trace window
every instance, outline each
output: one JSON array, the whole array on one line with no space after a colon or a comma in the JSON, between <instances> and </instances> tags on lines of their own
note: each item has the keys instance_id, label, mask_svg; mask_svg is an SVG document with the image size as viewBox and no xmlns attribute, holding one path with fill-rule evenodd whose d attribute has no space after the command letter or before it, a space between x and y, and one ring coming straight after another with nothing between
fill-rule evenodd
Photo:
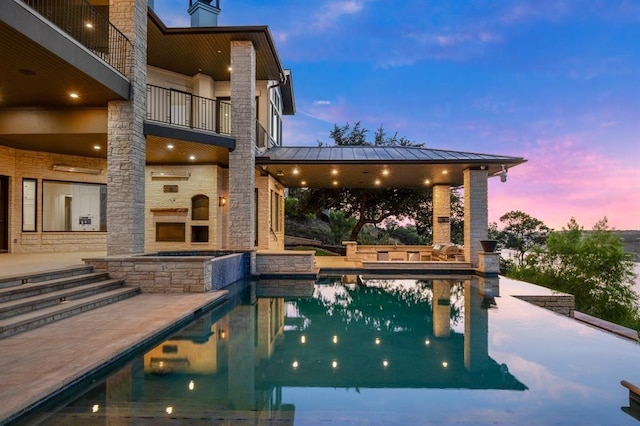
<instances>
[{"instance_id":1,"label":"window","mask_svg":"<svg viewBox=\"0 0 640 426\"><path fill-rule=\"evenodd\" d=\"M271 228L274 232L278 232L282 230L282 214L283 198L280 194L275 191L271 191Z\"/></svg>"},{"instance_id":2,"label":"window","mask_svg":"<svg viewBox=\"0 0 640 426\"><path fill-rule=\"evenodd\" d=\"M282 106L282 102L280 92L278 88L273 88L270 95L269 112L269 134L270 138L276 145L280 146L282 143L282 120L281 116Z\"/></svg>"},{"instance_id":3,"label":"window","mask_svg":"<svg viewBox=\"0 0 640 426\"><path fill-rule=\"evenodd\" d=\"M205 195L200 194L193 197L191 201L192 205L192 220L209 220L209 197Z\"/></svg>"},{"instance_id":4,"label":"window","mask_svg":"<svg viewBox=\"0 0 640 426\"><path fill-rule=\"evenodd\" d=\"M156 225L156 242L185 242L185 223L159 222Z\"/></svg>"},{"instance_id":5,"label":"window","mask_svg":"<svg viewBox=\"0 0 640 426\"><path fill-rule=\"evenodd\" d=\"M106 231L106 213L107 187L103 184L80 183L51 181L43 181L43 196L42 201L43 231L69 232L86 231Z\"/></svg>"},{"instance_id":6,"label":"window","mask_svg":"<svg viewBox=\"0 0 640 426\"><path fill-rule=\"evenodd\" d=\"M22 232L33 232L37 230L36 224L37 198L37 179L28 179L23 179L22 204Z\"/></svg>"}]
</instances>

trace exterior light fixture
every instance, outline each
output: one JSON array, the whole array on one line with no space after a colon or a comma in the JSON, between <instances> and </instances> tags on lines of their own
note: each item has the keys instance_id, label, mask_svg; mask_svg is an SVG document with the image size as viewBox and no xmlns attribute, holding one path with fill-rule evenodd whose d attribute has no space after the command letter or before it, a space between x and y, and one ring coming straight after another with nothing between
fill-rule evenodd
<instances>
[{"instance_id":1,"label":"exterior light fixture","mask_svg":"<svg viewBox=\"0 0 640 426\"><path fill-rule=\"evenodd\" d=\"M221 339L225 339L226 337L226 332L223 330L219 331L220 340Z\"/></svg>"},{"instance_id":2,"label":"exterior light fixture","mask_svg":"<svg viewBox=\"0 0 640 426\"><path fill-rule=\"evenodd\" d=\"M92 407L92 411L93 413L97 413L99 411L100 407L100 405L96 404L95 403Z\"/></svg>"},{"instance_id":3,"label":"exterior light fixture","mask_svg":"<svg viewBox=\"0 0 640 426\"><path fill-rule=\"evenodd\" d=\"M95 150L99 150L102 148L98 145L94 145L93 148Z\"/></svg>"},{"instance_id":4,"label":"exterior light fixture","mask_svg":"<svg viewBox=\"0 0 640 426\"><path fill-rule=\"evenodd\" d=\"M172 144L167 144L167 149L173 149L174 147L174 145Z\"/></svg>"},{"instance_id":5,"label":"exterior light fixture","mask_svg":"<svg viewBox=\"0 0 640 426\"><path fill-rule=\"evenodd\" d=\"M502 183L505 183L507 180L507 173L508 169L503 165L501 165L502 169L501 173L500 174L500 179Z\"/></svg>"},{"instance_id":6,"label":"exterior light fixture","mask_svg":"<svg viewBox=\"0 0 640 426\"><path fill-rule=\"evenodd\" d=\"M70 166L71 165L54 164L51 168L55 171L59 171L75 173L96 174L101 174L102 170L98 169Z\"/></svg>"},{"instance_id":7,"label":"exterior light fixture","mask_svg":"<svg viewBox=\"0 0 640 426\"><path fill-rule=\"evenodd\" d=\"M189 160L193 161L194 160L197 158L193 155L190 155L189 158Z\"/></svg>"},{"instance_id":8,"label":"exterior light fixture","mask_svg":"<svg viewBox=\"0 0 640 426\"><path fill-rule=\"evenodd\" d=\"M77 93L73 92L68 95L73 99L78 99L79 97L79 95Z\"/></svg>"},{"instance_id":9,"label":"exterior light fixture","mask_svg":"<svg viewBox=\"0 0 640 426\"><path fill-rule=\"evenodd\" d=\"M232 67L230 65L228 68L229 73L230 72L232 71Z\"/></svg>"},{"instance_id":10,"label":"exterior light fixture","mask_svg":"<svg viewBox=\"0 0 640 426\"><path fill-rule=\"evenodd\" d=\"M227 202L226 198L222 196L218 198L219 203L219 207L223 207L226 206Z\"/></svg>"},{"instance_id":11,"label":"exterior light fixture","mask_svg":"<svg viewBox=\"0 0 640 426\"><path fill-rule=\"evenodd\" d=\"M169 415L173 413L173 407L171 406L167 406L165 410L166 414L170 414Z\"/></svg>"}]
</instances>

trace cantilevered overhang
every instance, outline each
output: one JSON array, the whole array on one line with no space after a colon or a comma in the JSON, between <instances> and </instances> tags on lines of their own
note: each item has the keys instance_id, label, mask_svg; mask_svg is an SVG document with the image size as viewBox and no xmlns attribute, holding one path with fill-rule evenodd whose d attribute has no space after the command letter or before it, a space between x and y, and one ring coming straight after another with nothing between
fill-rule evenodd
<instances>
[{"instance_id":1,"label":"cantilevered overhang","mask_svg":"<svg viewBox=\"0 0 640 426\"><path fill-rule=\"evenodd\" d=\"M292 82L289 72L283 69L271 34L267 26L236 26L167 28L153 10L148 9L148 43L147 60L149 65L185 75L191 76L201 73L211 76L215 81L230 81L231 41L252 41L256 54L256 79L276 81L282 84L284 113L291 116L295 111Z\"/></svg>"},{"instance_id":2,"label":"cantilevered overhang","mask_svg":"<svg viewBox=\"0 0 640 426\"><path fill-rule=\"evenodd\" d=\"M457 187L463 185L463 172L467 169L486 169L489 175L500 174L503 168L508 169L525 162L525 158L497 155L454 151L416 147L392 146L343 146L341 147L274 147L267 150L256 158L256 166L263 171L270 174L286 187L333 188L349 187L354 188L399 188L422 187L442 184Z\"/></svg>"},{"instance_id":3,"label":"cantilevered overhang","mask_svg":"<svg viewBox=\"0 0 640 426\"><path fill-rule=\"evenodd\" d=\"M210 76L217 81L230 81L230 45L233 40L251 41L255 47L256 55L256 79L261 80L270 80L283 81L284 72L269 30L267 26L246 26L167 28L153 11L149 8L148 15L148 49L147 56L149 65L187 75L192 76L201 72Z\"/></svg>"},{"instance_id":4,"label":"cantilevered overhang","mask_svg":"<svg viewBox=\"0 0 640 426\"><path fill-rule=\"evenodd\" d=\"M0 5L0 74L0 107L51 106L105 106L109 100L128 100L130 87L128 79L89 50L21 1L15 0L1 0ZM77 99L69 98L72 92L79 94Z\"/></svg>"}]
</instances>

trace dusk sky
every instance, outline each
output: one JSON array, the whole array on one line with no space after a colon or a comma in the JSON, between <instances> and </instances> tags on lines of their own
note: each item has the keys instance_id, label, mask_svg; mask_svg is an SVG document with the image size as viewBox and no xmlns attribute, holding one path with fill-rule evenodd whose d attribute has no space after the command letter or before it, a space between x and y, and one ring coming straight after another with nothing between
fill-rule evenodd
<instances>
[{"instance_id":1,"label":"dusk sky","mask_svg":"<svg viewBox=\"0 0 640 426\"><path fill-rule=\"evenodd\" d=\"M284 146L316 146L318 141L331 142L328 134L335 124L360 122L372 132L382 124L387 131L434 148L526 157L528 162L511 170L506 184L493 177L489 185L489 220L497 222L502 213L519 209L560 230L573 217L587 230L606 215L614 229L640 229L640 0L430 0L272 0L221 0L220 25L269 25L283 66L292 70L297 114L284 120ZM188 0L155 0L155 9L168 27L189 27Z\"/></svg>"}]
</instances>

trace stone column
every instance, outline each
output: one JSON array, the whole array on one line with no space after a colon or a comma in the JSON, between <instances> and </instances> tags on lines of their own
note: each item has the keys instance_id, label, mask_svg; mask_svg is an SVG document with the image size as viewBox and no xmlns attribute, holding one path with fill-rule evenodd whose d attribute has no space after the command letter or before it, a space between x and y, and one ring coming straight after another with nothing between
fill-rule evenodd
<instances>
[{"instance_id":1,"label":"stone column","mask_svg":"<svg viewBox=\"0 0 640 426\"><path fill-rule=\"evenodd\" d=\"M451 191L449 185L434 185L432 190L433 206L433 244L447 244L451 242L451 229L450 225L451 205ZM439 218L443 218L444 221L440 221Z\"/></svg>"},{"instance_id":2,"label":"stone column","mask_svg":"<svg viewBox=\"0 0 640 426\"><path fill-rule=\"evenodd\" d=\"M465 303L464 360L466 370L472 373L481 373L487 371L489 362L488 349L488 313L487 308L482 306L484 296L479 292L478 279L473 277L470 281L465 282L465 293L464 297Z\"/></svg>"},{"instance_id":3,"label":"stone column","mask_svg":"<svg viewBox=\"0 0 640 426\"><path fill-rule=\"evenodd\" d=\"M231 132L236 141L236 148L229 154L229 225L230 229L229 248L237 250L252 250L255 245L255 155L256 125L255 84L255 50L251 41L231 41Z\"/></svg>"},{"instance_id":4,"label":"stone column","mask_svg":"<svg viewBox=\"0 0 640 426\"><path fill-rule=\"evenodd\" d=\"M433 319L433 332L435 337L442 338L446 338L450 337L451 328L450 324L451 308L450 304L451 292L451 285L450 281L444 280L433 280L433 297L432 301Z\"/></svg>"},{"instance_id":5,"label":"stone column","mask_svg":"<svg viewBox=\"0 0 640 426\"><path fill-rule=\"evenodd\" d=\"M109 19L129 40L133 46L128 56L127 75L131 83L130 99L126 101L112 101L108 103L107 152L107 255L142 253L144 249L145 193L145 171L146 149L145 137L143 133L143 122L146 112L147 0L110 0Z\"/></svg>"},{"instance_id":6,"label":"stone column","mask_svg":"<svg viewBox=\"0 0 640 426\"><path fill-rule=\"evenodd\" d=\"M488 176L486 170L472 169L465 169L464 174L464 257L476 267L478 263L478 252L482 251L480 241L486 239L488 234Z\"/></svg>"}]
</instances>

